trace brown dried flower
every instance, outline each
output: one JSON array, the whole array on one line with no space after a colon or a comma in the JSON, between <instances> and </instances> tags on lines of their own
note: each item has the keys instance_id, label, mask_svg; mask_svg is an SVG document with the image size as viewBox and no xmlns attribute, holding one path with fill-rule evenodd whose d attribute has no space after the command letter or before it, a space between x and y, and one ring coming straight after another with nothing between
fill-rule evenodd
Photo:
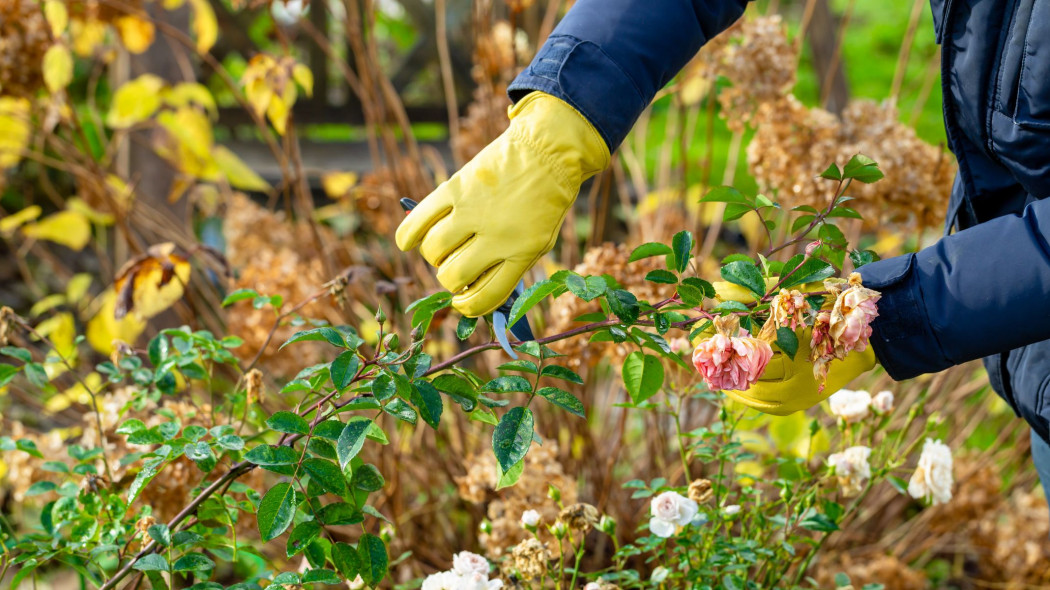
<instances>
[{"instance_id":1,"label":"brown dried flower","mask_svg":"<svg viewBox=\"0 0 1050 590\"><path fill-rule=\"evenodd\" d=\"M0 346L5 346L9 344L9 337L14 325L16 316L14 312L10 307L2 306L0 309Z\"/></svg>"},{"instance_id":2,"label":"brown dried flower","mask_svg":"<svg viewBox=\"0 0 1050 590\"><path fill-rule=\"evenodd\" d=\"M249 405L262 399L263 375L261 371L257 368L252 368L245 376L246 395L245 404Z\"/></svg>"},{"instance_id":3,"label":"brown dried flower","mask_svg":"<svg viewBox=\"0 0 1050 590\"><path fill-rule=\"evenodd\" d=\"M595 506L585 503L577 503L566 507L560 513L558 519L564 523L570 531L586 533L595 527L599 523L600 514L598 510Z\"/></svg>"},{"instance_id":4,"label":"brown dried flower","mask_svg":"<svg viewBox=\"0 0 1050 590\"><path fill-rule=\"evenodd\" d=\"M0 0L0 95L29 98L33 96L43 85L43 57L52 44L49 26L37 0Z\"/></svg>"},{"instance_id":5,"label":"brown dried flower","mask_svg":"<svg viewBox=\"0 0 1050 590\"><path fill-rule=\"evenodd\" d=\"M551 557L550 553L544 544L536 538L527 538L512 549L510 564L514 571L523 578L530 580L540 579L547 573L548 561Z\"/></svg>"},{"instance_id":6,"label":"brown dried flower","mask_svg":"<svg viewBox=\"0 0 1050 590\"><path fill-rule=\"evenodd\" d=\"M713 495L713 486L711 481L706 479L697 479L692 482L688 489L688 498L699 504L704 503L711 499Z\"/></svg>"}]
</instances>

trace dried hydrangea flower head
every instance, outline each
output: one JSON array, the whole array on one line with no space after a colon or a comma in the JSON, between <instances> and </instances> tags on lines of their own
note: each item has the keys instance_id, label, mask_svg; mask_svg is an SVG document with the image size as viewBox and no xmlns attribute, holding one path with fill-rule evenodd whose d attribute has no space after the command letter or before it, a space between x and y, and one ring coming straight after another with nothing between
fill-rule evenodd
<instances>
[{"instance_id":1,"label":"dried hydrangea flower head","mask_svg":"<svg viewBox=\"0 0 1050 590\"><path fill-rule=\"evenodd\" d=\"M751 336L747 331L740 328L737 316L727 316L714 319L716 331L715 335L700 342L693 353L692 362L711 390L747 390L757 381L772 357L772 350L768 342Z\"/></svg>"}]
</instances>

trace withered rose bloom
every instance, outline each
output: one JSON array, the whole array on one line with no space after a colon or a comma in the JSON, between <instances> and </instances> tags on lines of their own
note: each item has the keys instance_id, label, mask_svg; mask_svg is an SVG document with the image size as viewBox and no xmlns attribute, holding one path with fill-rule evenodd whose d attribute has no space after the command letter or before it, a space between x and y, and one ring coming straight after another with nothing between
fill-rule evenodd
<instances>
[{"instance_id":1,"label":"withered rose bloom","mask_svg":"<svg viewBox=\"0 0 1050 590\"><path fill-rule=\"evenodd\" d=\"M588 532L596 526L599 522L600 514L596 507L592 505L584 503L577 503L564 508L559 515L559 520L565 523L568 528L573 531Z\"/></svg>"},{"instance_id":2,"label":"withered rose bloom","mask_svg":"<svg viewBox=\"0 0 1050 590\"><path fill-rule=\"evenodd\" d=\"M713 490L712 481L705 479L696 479L690 485L688 491L688 498L699 504L704 503L712 498L713 494Z\"/></svg>"},{"instance_id":3,"label":"withered rose bloom","mask_svg":"<svg viewBox=\"0 0 1050 590\"><path fill-rule=\"evenodd\" d=\"M770 310L771 318L775 323L775 328L786 327L794 330L804 325L804 316L808 307L803 293L797 290L781 290L770 303Z\"/></svg>"},{"instance_id":4,"label":"withered rose bloom","mask_svg":"<svg viewBox=\"0 0 1050 590\"><path fill-rule=\"evenodd\" d=\"M695 367L712 390L746 390L757 381L772 357L772 350L768 342L751 336L748 332L739 327L739 320L735 315L715 319L716 335L700 342L694 351L692 360Z\"/></svg>"},{"instance_id":5,"label":"withered rose bloom","mask_svg":"<svg viewBox=\"0 0 1050 590\"><path fill-rule=\"evenodd\" d=\"M878 315L876 304L881 297L879 292L863 287L859 273L852 273L849 278L848 287L839 294L831 311L829 333L835 348L836 358L841 359L854 350L865 350L872 331L870 324Z\"/></svg>"},{"instance_id":6,"label":"withered rose bloom","mask_svg":"<svg viewBox=\"0 0 1050 590\"><path fill-rule=\"evenodd\" d=\"M511 555L511 564L520 576L528 580L540 579L546 574L550 555L545 545L537 539L533 537L525 540L513 548Z\"/></svg>"}]
</instances>

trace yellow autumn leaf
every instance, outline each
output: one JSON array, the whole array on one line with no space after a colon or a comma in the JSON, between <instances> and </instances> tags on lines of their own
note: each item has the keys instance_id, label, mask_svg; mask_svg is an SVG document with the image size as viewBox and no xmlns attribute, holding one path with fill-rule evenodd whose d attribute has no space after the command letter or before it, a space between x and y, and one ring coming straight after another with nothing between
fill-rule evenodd
<instances>
[{"instance_id":1,"label":"yellow autumn leaf","mask_svg":"<svg viewBox=\"0 0 1050 590\"><path fill-rule=\"evenodd\" d=\"M125 317L129 315L135 315L143 320L147 320L167 309L182 297L191 272L190 264L187 259L174 253L174 243L164 243L150 247L146 253L127 262L118 272L114 285L117 294L115 317Z\"/></svg>"},{"instance_id":2,"label":"yellow autumn leaf","mask_svg":"<svg viewBox=\"0 0 1050 590\"><path fill-rule=\"evenodd\" d=\"M212 127L206 116L200 111L191 107L185 107L172 111L164 111L157 118L158 123L168 131L176 140L182 144L198 157L204 159L210 159L212 147L214 142Z\"/></svg>"},{"instance_id":3,"label":"yellow autumn leaf","mask_svg":"<svg viewBox=\"0 0 1050 590\"><path fill-rule=\"evenodd\" d=\"M73 44L73 50L75 54L81 57L87 57L92 56L97 48L105 42L107 30L106 26L98 20L73 20L69 26Z\"/></svg>"},{"instance_id":4,"label":"yellow autumn leaf","mask_svg":"<svg viewBox=\"0 0 1050 590\"><path fill-rule=\"evenodd\" d=\"M64 89L72 81L73 73L73 59L68 47L61 44L54 44L46 52L43 59L43 75L46 86L50 92L54 93Z\"/></svg>"},{"instance_id":5,"label":"yellow autumn leaf","mask_svg":"<svg viewBox=\"0 0 1050 590\"><path fill-rule=\"evenodd\" d=\"M53 413L63 411L75 403L85 406L91 405L91 397L88 387L92 391L99 391L103 385L101 375L95 371L85 376L82 380L78 380L73 386L49 398L45 403L45 408ZM106 424L104 428L112 428L116 424Z\"/></svg>"},{"instance_id":6,"label":"yellow autumn leaf","mask_svg":"<svg viewBox=\"0 0 1050 590\"><path fill-rule=\"evenodd\" d=\"M0 169L11 167L21 161L23 152L27 149L31 131L30 120L30 102L25 99L0 96Z\"/></svg>"},{"instance_id":7,"label":"yellow autumn leaf","mask_svg":"<svg viewBox=\"0 0 1050 590\"><path fill-rule=\"evenodd\" d=\"M32 205L21 210L13 214L7 216L0 219L0 233L8 233L27 223L37 219L42 213L42 209L36 205Z\"/></svg>"},{"instance_id":8,"label":"yellow autumn leaf","mask_svg":"<svg viewBox=\"0 0 1050 590\"><path fill-rule=\"evenodd\" d=\"M155 39L155 25L151 22L132 15L125 15L116 19L114 24L120 36L122 43L127 50L134 54L141 54L149 48Z\"/></svg>"},{"instance_id":9,"label":"yellow autumn leaf","mask_svg":"<svg viewBox=\"0 0 1050 590\"><path fill-rule=\"evenodd\" d=\"M86 330L87 343L100 354L110 355L114 349L113 343L116 339L133 345L146 328L146 323L135 314L129 314L119 320L115 318L116 296L114 289L110 288L99 296L100 306L99 310L88 322Z\"/></svg>"},{"instance_id":10,"label":"yellow autumn leaf","mask_svg":"<svg viewBox=\"0 0 1050 590\"><path fill-rule=\"evenodd\" d=\"M266 192L271 189L270 185L232 151L224 146L216 145L212 152L214 160L219 168L226 177L231 186L243 190Z\"/></svg>"},{"instance_id":11,"label":"yellow autumn leaf","mask_svg":"<svg viewBox=\"0 0 1050 590\"><path fill-rule=\"evenodd\" d=\"M65 31L69 21L68 11L64 2L57 0L47 0L44 5L44 10L45 18L51 27L52 35L57 38L61 36Z\"/></svg>"},{"instance_id":12,"label":"yellow autumn leaf","mask_svg":"<svg viewBox=\"0 0 1050 590\"><path fill-rule=\"evenodd\" d=\"M65 297L70 303L78 306L87 293L93 280L91 273L78 273L71 278L67 283Z\"/></svg>"},{"instance_id":13,"label":"yellow autumn leaf","mask_svg":"<svg viewBox=\"0 0 1050 590\"><path fill-rule=\"evenodd\" d=\"M83 215L91 222L99 225L110 226L116 221L113 215L95 210L82 199L78 197L71 197L66 202L66 206L68 210L74 211Z\"/></svg>"},{"instance_id":14,"label":"yellow autumn leaf","mask_svg":"<svg viewBox=\"0 0 1050 590\"><path fill-rule=\"evenodd\" d=\"M109 174L106 179L106 185L114 201L126 209L130 206L134 196L134 192L132 187L128 186L124 180L115 174Z\"/></svg>"},{"instance_id":15,"label":"yellow autumn leaf","mask_svg":"<svg viewBox=\"0 0 1050 590\"><path fill-rule=\"evenodd\" d=\"M163 7L167 10L173 10L180 7L184 5L185 0L163 0Z\"/></svg>"},{"instance_id":16,"label":"yellow autumn leaf","mask_svg":"<svg viewBox=\"0 0 1050 590\"><path fill-rule=\"evenodd\" d=\"M113 97L106 119L106 123L109 127L117 129L126 129L146 120L154 114L160 106L160 92L165 83L156 75L145 74L126 83L118 89Z\"/></svg>"},{"instance_id":17,"label":"yellow autumn leaf","mask_svg":"<svg viewBox=\"0 0 1050 590\"><path fill-rule=\"evenodd\" d=\"M34 303L30 310L30 315L34 317L38 316L59 306L64 304L67 300L65 294L51 294L41 299Z\"/></svg>"},{"instance_id":18,"label":"yellow autumn leaf","mask_svg":"<svg viewBox=\"0 0 1050 590\"><path fill-rule=\"evenodd\" d=\"M78 251L84 248L91 239L91 229L89 219L79 212L67 210L52 214L36 222L26 225L22 229L24 235L33 239L50 241Z\"/></svg>"},{"instance_id":19,"label":"yellow autumn leaf","mask_svg":"<svg viewBox=\"0 0 1050 590\"><path fill-rule=\"evenodd\" d=\"M218 25L215 13L208 0L190 0L194 10L192 23L192 27L196 37L196 45L198 52L203 53L209 52L216 42L218 37Z\"/></svg>"},{"instance_id":20,"label":"yellow autumn leaf","mask_svg":"<svg viewBox=\"0 0 1050 590\"><path fill-rule=\"evenodd\" d=\"M179 83L163 94L165 103L173 107L186 107L195 104L205 108L212 117L218 116L218 109L212 94L204 85L197 83Z\"/></svg>"},{"instance_id":21,"label":"yellow autumn leaf","mask_svg":"<svg viewBox=\"0 0 1050 590\"><path fill-rule=\"evenodd\" d=\"M279 96L274 96L270 102L267 109L267 116L277 133L281 135L285 134L290 107Z\"/></svg>"},{"instance_id":22,"label":"yellow autumn leaf","mask_svg":"<svg viewBox=\"0 0 1050 590\"><path fill-rule=\"evenodd\" d=\"M358 179L358 175L353 172L330 172L323 175L321 179L322 187L328 197L334 199L342 198L348 195L350 191L357 183Z\"/></svg>"},{"instance_id":23,"label":"yellow autumn leaf","mask_svg":"<svg viewBox=\"0 0 1050 590\"><path fill-rule=\"evenodd\" d=\"M2 460L0 460L0 480L2 480L7 473L8 469L6 463ZM0 389L0 395L6 394L6 387Z\"/></svg>"},{"instance_id":24,"label":"yellow autumn leaf","mask_svg":"<svg viewBox=\"0 0 1050 590\"><path fill-rule=\"evenodd\" d=\"M297 63L292 70L293 79L303 88L308 97L312 97L314 80L312 71L304 64Z\"/></svg>"},{"instance_id":25,"label":"yellow autumn leaf","mask_svg":"<svg viewBox=\"0 0 1050 590\"><path fill-rule=\"evenodd\" d=\"M50 340L61 357L65 359L71 359L75 352L76 329L73 315L68 312L61 312L39 323L36 327L36 332Z\"/></svg>"}]
</instances>

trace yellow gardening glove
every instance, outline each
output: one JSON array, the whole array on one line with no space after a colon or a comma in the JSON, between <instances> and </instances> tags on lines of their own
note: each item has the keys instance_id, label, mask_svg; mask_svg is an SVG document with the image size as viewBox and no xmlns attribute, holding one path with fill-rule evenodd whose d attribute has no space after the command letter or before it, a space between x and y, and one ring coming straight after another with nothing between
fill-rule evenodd
<instances>
[{"instance_id":1,"label":"yellow gardening glove","mask_svg":"<svg viewBox=\"0 0 1050 590\"><path fill-rule=\"evenodd\" d=\"M831 360L824 389L820 392L818 383L813 373L813 365L810 361L812 328L807 327L796 331L799 345L794 361L772 344L774 354L758 382L745 391L724 391L729 397L747 406L765 413L783 416L815 406L857 377L876 366L876 358L870 345L863 351L855 351L847 355L844 360ZM723 301L732 300L748 303L756 300L746 289L730 283L715 282L716 298ZM813 282L798 288L804 292L822 290L823 286Z\"/></svg>"},{"instance_id":2,"label":"yellow gardening glove","mask_svg":"<svg viewBox=\"0 0 1050 590\"><path fill-rule=\"evenodd\" d=\"M437 268L437 280L454 295L451 305L466 316L477 317L496 310L510 295L523 275L554 246L564 219L585 180L608 166L610 154L605 142L593 126L570 105L546 93L535 91L509 109L510 127L414 209L396 231L396 243L403 252L418 246L423 257Z\"/></svg>"}]
</instances>

